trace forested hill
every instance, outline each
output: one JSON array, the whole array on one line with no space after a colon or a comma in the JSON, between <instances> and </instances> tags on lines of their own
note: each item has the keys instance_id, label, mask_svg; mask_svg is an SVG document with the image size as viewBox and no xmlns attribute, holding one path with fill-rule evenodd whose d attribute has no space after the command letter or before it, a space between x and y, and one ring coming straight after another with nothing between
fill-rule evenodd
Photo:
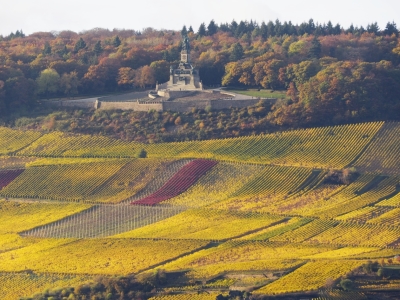
<instances>
[{"instance_id":1,"label":"forested hill","mask_svg":"<svg viewBox=\"0 0 400 300\"><path fill-rule=\"evenodd\" d=\"M192 49L192 60L200 70L202 80L205 85L219 84L232 86L257 87L288 91L288 98L278 102L273 108L268 119L272 124L291 126L310 126L361 121L398 119L400 115L400 102L398 98L400 90L400 41L396 24L392 22L380 29L377 23L371 23L365 28L352 26L344 28L338 24L314 24L313 20L297 25L277 20L275 22L261 23L243 21L217 25L213 20L207 25L203 23L197 31L185 26L181 31L145 29L141 31L95 29L78 33L70 31L54 32L39 32L26 36L21 30L0 39L0 114L4 115L10 112L34 105L39 98L102 94L154 86L156 82L164 82L168 80L170 64L178 64L182 35L188 34Z\"/></svg>"}]
</instances>

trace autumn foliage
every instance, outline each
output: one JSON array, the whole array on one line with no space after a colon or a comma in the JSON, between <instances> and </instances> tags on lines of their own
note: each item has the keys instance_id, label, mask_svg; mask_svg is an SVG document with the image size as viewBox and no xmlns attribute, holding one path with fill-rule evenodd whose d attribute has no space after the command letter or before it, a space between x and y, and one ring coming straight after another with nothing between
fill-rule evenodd
<instances>
[{"instance_id":1,"label":"autumn foliage","mask_svg":"<svg viewBox=\"0 0 400 300\"><path fill-rule=\"evenodd\" d=\"M0 36L0 110L4 112L35 104L35 98L70 97L80 95L90 95L137 89L148 89L169 79L169 66L178 64L182 34L188 34L191 43L193 64L198 67L204 85L223 85L288 90L289 101L280 101L273 109L269 117L271 123L291 126L364 121L371 119L394 119L400 116L397 95L400 88L400 41L396 24L390 22L382 29L374 22L365 28L351 26L347 29L329 22L325 24L315 24L312 19L298 25L277 21L259 24L245 21L217 25L213 21L207 26L203 23L197 32L184 28L181 33L169 30L156 30L148 28L141 31L129 30L109 30L97 28L79 33L68 31L54 33L40 32L25 36L22 31L5 37Z\"/></svg>"}]
</instances>

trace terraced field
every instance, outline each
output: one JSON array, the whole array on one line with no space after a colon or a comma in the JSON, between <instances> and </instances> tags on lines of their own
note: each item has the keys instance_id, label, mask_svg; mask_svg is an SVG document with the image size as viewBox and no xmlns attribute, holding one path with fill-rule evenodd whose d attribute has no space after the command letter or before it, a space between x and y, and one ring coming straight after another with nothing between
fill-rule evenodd
<instances>
[{"instance_id":1,"label":"terraced field","mask_svg":"<svg viewBox=\"0 0 400 300\"><path fill-rule=\"evenodd\" d=\"M161 241L147 240L111 239L46 239L38 243L19 249L6 252L0 254L0 269L4 272L21 272L28 269L41 273L88 274L98 275L102 274L107 275L126 275L130 273L136 273L157 265L160 263L192 252L207 245L206 241L175 241L159 240Z\"/></svg>"},{"instance_id":2,"label":"terraced field","mask_svg":"<svg viewBox=\"0 0 400 300\"><path fill-rule=\"evenodd\" d=\"M358 270L367 260L391 262L396 268L394 255L400 254L400 214L399 123L378 122L301 130L249 137L209 141L143 145L94 136L73 135L56 132L46 134L0 128L0 180L0 249L0 292L3 299L18 299L48 288L82 284L96 275L121 276L132 274L143 276L154 274L159 268L182 276L174 285L162 290L153 299L216 299L216 291L234 287L249 288L255 293L268 295L312 291L316 292L329 282L333 283L332 294L342 295L336 282L353 270ZM347 167L354 167L357 177L333 183L329 174ZM147 152L147 158L135 158L142 148Z\"/></svg>"},{"instance_id":3,"label":"terraced field","mask_svg":"<svg viewBox=\"0 0 400 300\"><path fill-rule=\"evenodd\" d=\"M244 137L231 139L174 143L168 144L150 145L145 148L151 156L164 157L189 157L208 158L212 159L256 163L289 165L298 166L332 168L342 168L351 163L369 143L384 124L380 123L369 123L310 129L272 134L255 137Z\"/></svg>"},{"instance_id":4,"label":"terraced field","mask_svg":"<svg viewBox=\"0 0 400 300\"><path fill-rule=\"evenodd\" d=\"M0 191L0 195L5 197L24 198L31 198L78 201L86 198L92 194L96 188L104 184L107 179L117 173L120 168L127 163L125 160L86 164L76 164L54 165L27 168L24 172L8 185Z\"/></svg>"},{"instance_id":5,"label":"terraced field","mask_svg":"<svg viewBox=\"0 0 400 300\"><path fill-rule=\"evenodd\" d=\"M354 164L354 166L362 172L381 173L389 175L394 175L399 174L399 165L398 156L396 157L400 143L400 123L386 123L381 129L375 137L373 141Z\"/></svg>"},{"instance_id":6,"label":"terraced field","mask_svg":"<svg viewBox=\"0 0 400 300\"><path fill-rule=\"evenodd\" d=\"M0 169L2 170L19 169L23 169L25 168L27 164L31 163L37 160L37 158L35 157L31 157L11 156L0 156Z\"/></svg>"},{"instance_id":7,"label":"terraced field","mask_svg":"<svg viewBox=\"0 0 400 300\"><path fill-rule=\"evenodd\" d=\"M8 170L0 171L0 189L4 188L5 187L9 184L16 178L25 170L22 169L17 169L13 170Z\"/></svg>"},{"instance_id":8,"label":"terraced field","mask_svg":"<svg viewBox=\"0 0 400 300\"><path fill-rule=\"evenodd\" d=\"M184 166L169 180L159 189L155 192L137 201L132 202L131 204L136 205L149 205L151 206L172 198L175 197L184 192L198 180L202 176L213 167L218 163L216 161L206 160L202 160L198 159L191 162Z\"/></svg>"},{"instance_id":9,"label":"terraced field","mask_svg":"<svg viewBox=\"0 0 400 300\"><path fill-rule=\"evenodd\" d=\"M184 208L178 207L143 206L121 205L96 205L82 212L62 219L52 223L36 227L33 229L19 233L23 236L42 238L83 238L106 237L130 231L160 221L178 214L184 210Z\"/></svg>"},{"instance_id":10,"label":"terraced field","mask_svg":"<svg viewBox=\"0 0 400 300\"><path fill-rule=\"evenodd\" d=\"M26 147L42 136L42 134L38 132L30 131L21 131L9 129L10 128L0 127L0 155L14 154L15 152L23 150Z\"/></svg>"},{"instance_id":11,"label":"terraced field","mask_svg":"<svg viewBox=\"0 0 400 300\"><path fill-rule=\"evenodd\" d=\"M310 262L299 268L293 272L258 290L257 293L266 294L277 294L302 291L313 290L324 285L327 278L337 278L361 265L360 261L349 261L347 260L343 261L337 260L339 261L326 261Z\"/></svg>"},{"instance_id":12,"label":"terraced field","mask_svg":"<svg viewBox=\"0 0 400 300\"><path fill-rule=\"evenodd\" d=\"M54 132L40 136L36 141L25 143L29 145L17 153L18 155L25 156L48 157L134 157L141 149L139 144L135 143L129 143L100 136L78 135L71 135L66 133Z\"/></svg>"},{"instance_id":13,"label":"terraced field","mask_svg":"<svg viewBox=\"0 0 400 300\"><path fill-rule=\"evenodd\" d=\"M228 242L216 247L202 250L187 256L178 259L163 266L166 270L191 270L188 275L196 279L210 279L225 273L241 271L246 271L255 270L260 271L264 270L275 271L280 271L289 270L301 265L306 261L302 257L333 250L329 246L323 247L316 247L308 245L280 243L260 242Z\"/></svg>"},{"instance_id":14,"label":"terraced field","mask_svg":"<svg viewBox=\"0 0 400 300\"><path fill-rule=\"evenodd\" d=\"M236 163L228 163L220 162L215 166L204 176L199 179L198 182L185 192L178 196L164 202L162 203L166 205L181 206L196 208L209 205L213 203L228 199L243 186L255 175L261 172L264 167L257 165L251 165Z\"/></svg>"},{"instance_id":15,"label":"terraced field","mask_svg":"<svg viewBox=\"0 0 400 300\"><path fill-rule=\"evenodd\" d=\"M267 166L259 172L254 174L249 181L230 195L229 199L225 201L216 203L213 207L220 209L231 209L249 211L262 211L269 212L269 209L266 209L267 206L291 194L295 194L301 186L312 174L312 170L307 168L272 166ZM287 178L291 178L291 180L287 180Z\"/></svg>"},{"instance_id":16,"label":"terraced field","mask_svg":"<svg viewBox=\"0 0 400 300\"><path fill-rule=\"evenodd\" d=\"M256 213L232 212L222 210L200 209L196 209L187 211L172 217L144 227L115 236L121 238L151 238L176 239L222 240L239 236L255 230L267 227L283 220L282 217Z\"/></svg>"},{"instance_id":17,"label":"terraced field","mask_svg":"<svg viewBox=\"0 0 400 300\"><path fill-rule=\"evenodd\" d=\"M1 221L0 234L17 233L59 220L68 216L74 215L90 208L91 206L87 204L75 203L52 203L50 206L48 203L32 202L25 202L27 201L19 202L0 200L0 215Z\"/></svg>"},{"instance_id":18,"label":"terraced field","mask_svg":"<svg viewBox=\"0 0 400 300\"><path fill-rule=\"evenodd\" d=\"M87 275L58 274L47 273L36 274L23 272L21 273L6 273L0 274L0 293L3 299L18 299L27 295L32 295L47 289L57 287L61 288L76 285L93 279L93 276Z\"/></svg>"}]
</instances>

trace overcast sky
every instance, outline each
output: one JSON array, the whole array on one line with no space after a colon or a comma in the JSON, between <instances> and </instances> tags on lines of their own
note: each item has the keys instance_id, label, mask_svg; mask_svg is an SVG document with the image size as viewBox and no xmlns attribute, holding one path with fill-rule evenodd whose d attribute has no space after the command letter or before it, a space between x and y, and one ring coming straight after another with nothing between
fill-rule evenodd
<instances>
[{"instance_id":1,"label":"overcast sky","mask_svg":"<svg viewBox=\"0 0 400 300\"><path fill-rule=\"evenodd\" d=\"M346 28L352 23L358 26L367 26L368 23L377 22L382 29L388 21L394 21L400 25L400 0L333 0L329 1L317 0L201 0L107 0L69 0L65 1L55 0L0 0L0 34L6 35L19 29L23 30L25 34L41 31L55 31L70 30L78 32L98 27L111 29L115 28L140 30L147 27L171 29L180 30L184 24L188 26L192 25L196 32L202 21L208 24L212 18L218 23L253 19L259 22L272 20L291 21L296 24L313 18L315 22L324 23L331 21L335 24L339 23Z\"/></svg>"}]
</instances>

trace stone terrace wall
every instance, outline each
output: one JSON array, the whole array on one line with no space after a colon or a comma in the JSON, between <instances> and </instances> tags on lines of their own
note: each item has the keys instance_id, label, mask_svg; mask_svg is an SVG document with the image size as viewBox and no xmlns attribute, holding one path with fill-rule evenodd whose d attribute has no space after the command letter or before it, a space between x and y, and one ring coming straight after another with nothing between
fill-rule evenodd
<instances>
[{"instance_id":1,"label":"stone terrace wall","mask_svg":"<svg viewBox=\"0 0 400 300\"><path fill-rule=\"evenodd\" d=\"M204 109L211 104L209 100L195 100L189 101L191 100L187 101L169 101L163 102L163 108L165 111L172 110L170 111L183 112L189 112L194 108L200 109Z\"/></svg>"},{"instance_id":2,"label":"stone terrace wall","mask_svg":"<svg viewBox=\"0 0 400 300\"><path fill-rule=\"evenodd\" d=\"M68 107L91 108L107 110L118 109L123 110L146 111L152 110L159 111L164 111L189 112L193 109L205 109L209 107L214 110L228 109L232 107L241 108L256 105L259 101L259 99L236 100L197 100L173 101L151 102L146 102L129 100L121 101L102 101L100 97L99 100L93 99L82 101L77 100L61 101L47 101L43 104L60 107ZM275 99L264 99L272 104L277 100Z\"/></svg>"},{"instance_id":3,"label":"stone terrace wall","mask_svg":"<svg viewBox=\"0 0 400 300\"><path fill-rule=\"evenodd\" d=\"M64 101L58 100L44 101L41 103L48 106L63 107L67 107L86 108L94 108L95 102L96 99L94 99L89 101L87 100L83 101L77 100L62 100Z\"/></svg>"},{"instance_id":4,"label":"stone terrace wall","mask_svg":"<svg viewBox=\"0 0 400 300\"><path fill-rule=\"evenodd\" d=\"M98 101L98 109L108 110L115 109L127 110L142 111L156 110L157 111L163 111L163 104L161 103L141 103L137 101L135 102L108 102Z\"/></svg>"}]
</instances>

